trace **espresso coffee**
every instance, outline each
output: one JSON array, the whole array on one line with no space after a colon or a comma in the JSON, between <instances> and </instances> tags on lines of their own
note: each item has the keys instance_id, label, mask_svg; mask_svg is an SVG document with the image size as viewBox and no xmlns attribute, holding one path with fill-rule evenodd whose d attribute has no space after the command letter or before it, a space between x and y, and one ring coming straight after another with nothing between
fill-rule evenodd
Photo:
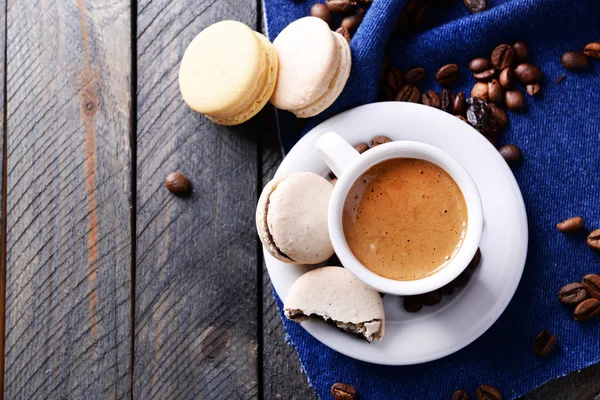
<instances>
[{"instance_id":1,"label":"espresso coffee","mask_svg":"<svg viewBox=\"0 0 600 400\"><path fill-rule=\"evenodd\" d=\"M439 271L453 258L464 240L468 223L467 206L461 190L449 174L438 166L425 160L406 158L397 158L384 161L372 167L359 178L350 190L345 201L343 213L343 229L346 240L355 257L369 270L386 278L403 281L422 279Z\"/></svg>"}]
</instances>

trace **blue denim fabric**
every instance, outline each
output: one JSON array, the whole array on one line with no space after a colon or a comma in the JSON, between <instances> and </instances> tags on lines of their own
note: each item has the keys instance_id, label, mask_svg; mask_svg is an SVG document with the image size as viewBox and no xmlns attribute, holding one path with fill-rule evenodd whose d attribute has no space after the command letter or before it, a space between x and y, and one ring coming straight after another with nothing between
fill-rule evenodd
<instances>
[{"instance_id":1,"label":"blue denim fabric","mask_svg":"<svg viewBox=\"0 0 600 400\"><path fill-rule=\"evenodd\" d=\"M489 0L492 9L472 16L459 0L448 9L431 8L417 32L405 38L393 38L386 43L395 22L405 4L405 0L375 0L351 43L353 58L352 72L344 92L329 110L309 120L302 132L292 113L278 112L281 139L285 150L289 150L301 135L324 119L354 106L376 101L380 66L385 52L389 56L390 65L405 70L422 65L430 75L420 88L441 90L432 77L440 66L452 62L463 65L461 79L452 90L468 93L474 81L466 67L470 59L479 56L488 57L495 45L521 40L529 43L529 60L539 66L544 74L541 93L534 97L526 95L527 107L523 113L509 113L510 123L501 141L518 145L523 150L525 162L514 171L527 207L530 235L528 260L519 288L504 314L484 335L461 351L440 360L412 367L385 367L356 361L331 350L314 339L298 325L284 319L285 326L311 384L323 399L329 398L329 387L338 380L355 386L365 399L449 399L454 390L464 388L473 395L478 383L489 383L499 388L508 399L518 397L547 381L600 361L600 318L583 324L573 320L571 307L561 306L556 297L557 290L566 283L579 280L587 272L600 273L600 254L585 246L585 234L565 235L556 231L555 224L570 216L583 215L588 229L600 228L600 60L591 60L589 69L581 74L562 69L560 58L563 52L582 49L587 42L600 40L600 0ZM273 39L290 22L308 14L314 1L264 0L269 37ZM541 359L532 351L532 340L545 327L559 334L558 348L550 355ZM563 74L567 77L558 84L554 81Z\"/></svg>"}]
</instances>

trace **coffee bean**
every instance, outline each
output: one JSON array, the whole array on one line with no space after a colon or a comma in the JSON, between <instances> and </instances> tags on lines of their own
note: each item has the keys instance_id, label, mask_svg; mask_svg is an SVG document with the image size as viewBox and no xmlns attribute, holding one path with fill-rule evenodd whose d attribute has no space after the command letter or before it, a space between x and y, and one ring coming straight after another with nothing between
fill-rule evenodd
<instances>
[{"instance_id":1,"label":"coffee bean","mask_svg":"<svg viewBox=\"0 0 600 400\"><path fill-rule=\"evenodd\" d=\"M403 298L403 306L406 311L410 313L414 313L419 311L422 309L423 305L420 296L408 296Z\"/></svg>"},{"instance_id":2,"label":"coffee bean","mask_svg":"<svg viewBox=\"0 0 600 400\"><path fill-rule=\"evenodd\" d=\"M389 137L382 135L378 135L373 138L371 142L371 147L375 147L382 144L392 142L392 138L391 140Z\"/></svg>"},{"instance_id":3,"label":"coffee bean","mask_svg":"<svg viewBox=\"0 0 600 400\"><path fill-rule=\"evenodd\" d=\"M519 165L522 161L523 157L520 148L515 145L511 144L506 144L499 148L500 153L505 160L509 166L513 167Z\"/></svg>"},{"instance_id":4,"label":"coffee bean","mask_svg":"<svg viewBox=\"0 0 600 400\"><path fill-rule=\"evenodd\" d=\"M502 86L507 89L510 89L512 86L514 78L514 72L512 68L507 68L503 70L502 70L499 76L499 81Z\"/></svg>"},{"instance_id":5,"label":"coffee bean","mask_svg":"<svg viewBox=\"0 0 600 400\"><path fill-rule=\"evenodd\" d=\"M417 25L420 24L423 19L425 14L427 11L429 7L427 4L421 4L420 6L414 14L413 20L413 24Z\"/></svg>"},{"instance_id":6,"label":"coffee bean","mask_svg":"<svg viewBox=\"0 0 600 400\"><path fill-rule=\"evenodd\" d=\"M492 113L493 118L498 129L502 129L506 127L508 123L508 116L506 112L495 104L491 103L492 104L488 104Z\"/></svg>"},{"instance_id":7,"label":"coffee bean","mask_svg":"<svg viewBox=\"0 0 600 400\"><path fill-rule=\"evenodd\" d=\"M468 283L469 279L469 274L465 271L458 276L458 277L454 279L451 283L454 287L460 287L464 286Z\"/></svg>"},{"instance_id":8,"label":"coffee bean","mask_svg":"<svg viewBox=\"0 0 600 400\"><path fill-rule=\"evenodd\" d=\"M335 32L341 35L345 38L349 44L352 38L351 35L349 31L343 27L340 26Z\"/></svg>"},{"instance_id":9,"label":"coffee bean","mask_svg":"<svg viewBox=\"0 0 600 400\"><path fill-rule=\"evenodd\" d=\"M538 94L540 90L541 89L539 84L535 83L537 84L531 84L526 86L526 91L529 95L534 96Z\"/></svg>"},{"instance_id":10,"label":"coffee bean","mask_svg":"<svg viewBox=\"0 0 600 400\"><path fill-rule=\"evenodd\" d=\"M395 91L397 91L401 89L404 85L404 75L403 73L400 69L394 68L388 70L386 80L389 86Z\"/></svg>"},{"instance_id":11,"label":"coffee bean","mask_svg":"<svg viewBox=\"0 0 600 400\"><path fill-rule=\"evenodd\" d=\"M565 220L561 222L556 225L557 229L562 232L567 233L575 232L583 229L584 225L584 221L582 217L577 216Z\"/></svg>"},{"instance_id":12,"label":"coffee bean","mask_svg":"<svg viewBox=\"0 0 600 400\"><path fill-rule=\"evenodd\" d=\"M448 296L454 293L454 287L452 284L448 284L444 286L440 289L440 290L442 294Z\"/></svg>"},{"instance_id":13,"label":"coffee bean","mask_svg":"<svg viewBox=\"0 0 600 400\"><path fill-rule=\"evenodd\" d=\"M331 392L332 395L335 400L355 400L357 397L357 390L353 387L347 384L338 382L331 386Z\"/></svg>"},{"instance_id":14,"label":"coffee bean","mask_svg":"<svg viewBox=\"0 0 600 400\"><path fill-rule=\"evenodd\" d=\"M416 85L423 81L426 77L426 71L422 68L418 67L420 68L414 68L408 71L405 75L405 80L406 84L411 85Z\"/></svg>"},{"instance_id":15,"label":"coffee bean","mask_svg":"<svg viewBox=\"0 0 600 400\"><path fill-rule=\"evenodd\" d=\"M587 44L584 48L584 54L589 57L600 59L600 43L598 42L592 42Z\"/></svg>"},{"instance_id":16,"label":"coffee bean","mask_svg":"<svg viewBox=\"0 0 600 400\"><path fill-rule=\"evenodd\" d=\"M495 147L497 147L498 143L498 140L496 135L494 134L484 134L483 136Z\"/></svg>"},{"instance_id":17,"label":"coffee bean","mask_svg":"<svg viewBox=\"0 0 600 400\"><path fill-rule=\"evenodd\" d=\"M501 44L494 49L491 55L491 61L494 67L499 70L502 70L511 66L515 58L515 54L513 48L509 45L505 44Z\"/></svg>"},{"instance_id":18,"label":"coffee bean","mask_svg":"<svg viewBox=\"0 0 600 400\"><path fill-rule=\"evenodd\" d=\"M559 291L558 294L559 301L563 304L570 305L574 305L578 304L582 301L589 297L589 295L583 284L579 282L574 282L563 286Z\"/></svg>"},{"instance_id":19,"label":"coffee bean","mask_svg":"<svg viewBox=\"0 0 600 400\"><path fill-rule=\"evenodd\" d=\"M464 122L468 123L467 119L462 115L455 115L455 117Z\"/></svg>"},{"instance_id":20,"label":"coffee bean","mask_svg":"<svg viewBox=\"0 0 600 400\"><path fill-rule=\"evenodd\" d=\"M515 55L515 60L519 63L521 63L525 61L528 55L528 47L526 43L522 41L517 41L513 43L512 47L514 51Z\"/></svg>"},{"instance_id":21,"label":"coffee bean","mask_svg":"<svg viewBox=\"0 0 600 400\"><path fill-rule=\"evenodd\" d=\"M487 59L479 57L479 58L472 59L469 63L468 67L472 72L477 73L490 69L491 65L491 63Z\"/></svg>"},{"instance_id":22,"label":"coffee bean","mask_svg":"<svg viewBox=\"0 0 600 400\"><path fill-rule=\"evenodd\" d=\"M593 231L588 235L587 240L587 245L596 250L600 250L600 229L598 229Z\"/></svg>"},{"instance_id":23,"label":"coffee bean","mask_svg":"<svg viewBox=\"0 0 600 400\"><path fill-rule=\"evenodd\" d=\"M541 78L542 74L541 70L535 65L530 63L522 63L517 66L514 71L515 76L522 84L526 85L539 83Z\"/></svg>"},{"instance_id":24,"label":"coffee bean","mask_svg":"<svg viewBox=\"0 0 600 400\"><path fill-rule=\"evenodd\" d=\"M505 91L505 103L507 108L511 111L515 112L523 110L525 107L525 98L523 94L519 89L515 89Z\"/></svg>"},{"instance_id":25,"label":"coffee bean","mask_svg":"<svg viewBox=\"0 0 600 400\"><path fill-rule=\"evenodd\" d=\"M396 101L410 102L417 103L419 102L421 97L419 89L415 86L411 84L407 84L401 89L396 96Z\"/></svg>"},{"instance_id":26,"label":"coffee bean","mask_svg":"<svg viewBox=\"0 0 600 400\"><path fill-rule=\"evenodd\" d=\"M468 394L463 390L458 390L453 393L451 400L470 400L470 398Z\"/></svg>"},{"instance_id":27,"label":"coffee bean","mask_svg":"<svg viewBox=\"0 0 600 400\"><path fill-rule=\"evenodd\" d=\"M342 27L349 31L355 31L359 26L362 21L363 21L365 13L364 9L359 8L355 13L342 19L341 26Z\"/></svg>"},{"instance_id":28,"label":"coffee bean","mask_svg":"<svg viewBox=\"0 0 600 400\"><path fill-rule=\"evenodd\" d=\"M422 104L436 108L440 108L441 103L439 95L433 90L428 90L428 91L422 94Z\"/></svg>"},{"instance_id":29,"label":"coffee bean","mask_svg":"<svg viewBox=\"0 0 600 400\"><path fill-rule=\"evenodd\" d=\"M470 12L473 13L478 13L484 11L488 8L488 5L487 0L463 0L465 5Z\"/></svg>"},{"instance_id":30,"label":"coffee bean","mask_svg":"<svg viewBox=\"0 0 600 400\"><path fill-rule=\"evenodd\" d=\"M564 68L568 70L577 71L583 70L587 68L589 64L588 58L583 53L572 51L563 54L561 58L561 62Z\"/></svg>"},{"instance_id":31,"label":"coffee bean","mask_svg":"<svg viewBox=\"0 0 600 400\"><path fill-rule=\"evenodd\" d=\"M460 92L455 96L454 101L453 109L455 115L459 115L464 116L464 115L466 111L466 100L465 96L463 92Z\"/></svg>"},{"instance_id":32,"label":"coffee bean","mask_svg":"<svg viewBox=\"0 0 600 400\"><path fill-rule=\"evenodd\" d=\"M354 12L357 6L356 1L352 0L326 0L326 4L329 9L333 12L338 13L348 14Z\"/></svg>"},{"instance_id":33,"label":"coffee bean","mask_svg":"<svg viewBox=\"0 0 600 400\"><path fill-rule=\"evenodd\" d=\"M600 315L600 300L595 298L589 298L579 303L574 312L574 316L575 320L580 321L586 321L594 318Z\"/></svg>"},{"instance_id":34,"label":"coffee bean","mask_svg":"<svg viewBox=\"0 0 600 400\"><path fill-rule=\"evenodd\" d=\"M489 87L487 83L481 82L477 82L473 87L471 91L471 96L477 98L479 98L485 101L489 101Z\"/></svg>"},{"instance_id":35,"label":"coffee bean","mask_svg":"<svg viewBox=\"0 0 600 400\"><path fill-rule=\"evenodd\" d=\"M476 268L479 264L481 260L481 252L479 248L478 248L473 258L467 267L468 270L472 270Z\"/></svg>"},{"instance_id":36,"label":"coffee bean","mask_svg":"<svg viewBox=\"0 0 600 400\"><path fill-rule=\"evenodd\" d=\"M421 295L421 300L424 305L431 306L438 304L441 300L442 298L442 292L437 290L432 292L426 293Z\"/></svg>"},{"instance_id":37,"label":"coffee bean","mask_svg":"<svg viewBox=\"0 0 600 400\"><path fill-rule=\"evenodd\" d=\"M550 353L555 347L557 343L558 338L558 334L552 334L546 329L539 333L535 339L533 345L535 353L539 356L544 356Z\"/></svg>"},{"instance_id":38,"label":"coffee bean","mask_svg":"<svg viewBox=\"0 0 600 400\"><path fill-rule=\"evenodd\" d=\"M440 95L441 105L441 110L445 111L451 114L453 114L454 110L454 95L452 91L446 88L443 88Z\"/></svg>"},{"instance_id":39,"label":"coffee bean","mask_svg":"<svg viewBox=\"0 0 600 400\"><path fill-rule=\"evenodd\" d=\"M590 296L600 300L600 275L594 274L588 274L583 277L582 282L587 292Z\"/></svg>"},{"instance_id":40,"label":"coffee bean","mask_svg":"<svg viewBox=\"0 0 600 400\"><path fill-rule=\"evenodd\" d=\"M500 104L504 99L504 91L502 87L497 79L492 79L488 84L488 94L489 98L492 103Z\"/></svg>"},{"instance_id":41,"label":"coffee bean","mask_svg":"<svg viewBox=\"0 0 600 400\"><path fill-rule=\"evenodd\" d=\"M503 397L499 390L492 386L486 384L482 384L477 388L476 393L478 400L503 400Z\"/></svg>"},{"instance_id":42,"label":"coffee bean","mask_svg":"<svg viewBox=\"0 0 600 400\"><path fill-rule=\"evenodd\" d=\"M369 150L369 145L366 143L360 143L356 145L355 144L354 148L360 155L368 150ZM391 142L391 139L390 140Z\"/></svg>"},{"instance_id":43,"label":"coffee bean","mask_svg":"<svg viewBox=\"0 0 600 400\"><path fill-rule=\"evenodd\" d=\"M459 79L460 75L460 67L456 64L448 64L441 67L438 71L435 78L438 83L443 86L447 86L453 84Z\"/></svg>"},{"instance_id":44,"label":"coffee bean","mask_svg":"<svg viewBox=\"0 0 600 400\"><path fill-rule=\"evenodd\" d=\"M190 181L182 174L178 172L173 172L168 174L165 180L165 185L168 190L174 194L180 196L188 194L191 188Z\"/></svg>"},{"instance_id":45,"label":"coffee bean","mask_svg":"<svg viewBox=\"0 0 600 400\"><path fill-rule=\"evenodd\" d=\"M478 82L487 82L494 78L496 75L497 71L495 68L491 68L478 73L474 73L473 76Z\"/></svg>"},{"instance_id":46,"label":"coffee bean","mask_svg":"<svg viewBox=\"0 0 600 400\"><path fill-rule=\"evenodd\" d=\"M487 103L479 97L472 97L466 100L467 104L466 116L468 123L481 133L486 134L492 134L496 132L497 128L491 111Z\"/></svg>"},{"instance_id":47,"label":"coffee bean","mask_svg":"<svg viewBox=\"0 0 600 400\"><path fill-rule=\"evenodd\" d=\"M331 25L333 20L332 14L330 9L324 4L320 3L315 3L311 8L310 12L311 16L313 16L321 19L327 23L329 25Z\"/></svg>"}]
</instances>

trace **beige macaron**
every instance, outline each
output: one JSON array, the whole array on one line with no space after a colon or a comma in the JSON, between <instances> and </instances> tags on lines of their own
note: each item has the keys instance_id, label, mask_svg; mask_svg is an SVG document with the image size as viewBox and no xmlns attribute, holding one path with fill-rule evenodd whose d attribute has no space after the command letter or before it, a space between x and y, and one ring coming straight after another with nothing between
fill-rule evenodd
<instances>
[{"instance_id":1,"label":"beige macaron","mask_svg":"<svg viewBox=\"0 0 600 400\"><path fill-rule=\"evenodd\" d=\"M223 125L236 125L248 120L260 111L269 99L274 89L277 77L278 61L274 48L267 38L242 23L235 21L221 21L206 28L196 36L185 51L179 70L179 86L184 101L194 110L205 115L214 122Z\"/></svg>"},{"instance_id":2,"label":"beige macaron","mask_svg":"<svg viewBox=\"0 0 600 400\"><path fill-rule=\"evenodd\" d=\"M279 109L288 110L301 118L306 118L319 114L330 106L338 97L346 84L351 68L351 54L349 44L340 34L331 31L327 23L317 17L305 17L293 22L284 29L273 42L279 61L279 67L276 87L271 98L271 103Z\"/></svg>"},{"instance_id":3,"label":"beige macaron","mask_svg":"<svg viewBox=\"0 0 600 400\"><path fill-rule=\"evenodd\" d=\"M329 235L327 218L329 201L332 191L332 185L322 177L316 174L308 172L300 172L279 175L269 182L263 190L258 202L256 213L256 219L257 231L260 239L267 251L276 258L286 263L299 264L317 264L325 261L333 255L334 251Z\"/></svg>"},{"instance_id":4,"label":"beige macaron","mask_svg":"<svg viewBox=\"0 0 600 400\"><path fill-rule=\"evenodd\" d=\"M322 319L333 323L340 329L346 332L354 334L370 342L381 340L384 334L385 322L384 309L380 293L366 286L345 268L330 266L316 269L306 273L296 280L290 289L284 304L284 313L288 319L300 322L314 318Z\"/></svg>"}]
</instances>

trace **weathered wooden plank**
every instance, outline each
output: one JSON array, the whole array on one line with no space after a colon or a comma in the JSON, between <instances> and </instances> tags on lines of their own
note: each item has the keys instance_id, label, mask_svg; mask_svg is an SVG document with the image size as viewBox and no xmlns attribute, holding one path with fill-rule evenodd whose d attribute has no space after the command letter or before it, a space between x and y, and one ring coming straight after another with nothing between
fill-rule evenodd
<instances>
[{"instance_id":1,"label":"weathered wooden plank","mask_svg":"<svg viewBox=\"0 0 600 400\"><path fill-rule=\"evenodd\" d=\"M574 400L591 399L600 393L600 364L596 364L580 371L574 372L564 377L553 380L524 396L521 400L540 400L555 399Z\"/></svg>"},{"instance_id":2,"label":"weathered wooden plank","mask_svg":"<svg viewBox=\"0 0 600 400\"><path fill-rule=\"evenodd\" d=\"M4 228L6 217L6 199L4 195L5 174L6 170L5 143L5 137L4 108L5 92L4 79L6 75L5 66L5 51L6 5L6 1L0 1L0 76L3 80L0 92L0 123L2 127L0 131L0 162L2 166L2 172L0 176L0 205L1 212L0 219L0 226ZM4 229L1 229L0 240L0 399L3 399L4 365L4 342L1 338L4 338L5 326L5 311L6 273L6 233Z\"/></svg>"},{"instance_id":3,"label":"weathered wooden plank","mask_svg":"<svg viewBox=\"0 0 600 400\"><path fill-rule=\"evenodd\" d=\"M138 75L137 106L137 236L135 330L134 397L138 399L212 399L255 398L259 393L257 355L257 244L253 219L257 190L257 164L258 160L254 122L231 128L218 126L188 108L181 98L177 81L179 63L185 49L195 35L210 24L225 19L235 19L255 28L257 17L255 0L196 1L144 0L138 3L137 42ZM172 171L181 171L191 180L194 190L188 198L179 198L168 193L164 186L165 176Z\"/></svg>"},{"instance_id":4,"label":"weathered wooden plank","mask_svg":"<svg viewBox=\"0 0 600 400\"><path fill-rule=\"evenodd\" d=\"M51 0L39 2L8 0L7 39L7 261L6 276L5 395L6 399L61 398L124 398L129 397L131 240L130 215L130 117L131 33L129 0Z\"/></svg>"}]
</instances>

